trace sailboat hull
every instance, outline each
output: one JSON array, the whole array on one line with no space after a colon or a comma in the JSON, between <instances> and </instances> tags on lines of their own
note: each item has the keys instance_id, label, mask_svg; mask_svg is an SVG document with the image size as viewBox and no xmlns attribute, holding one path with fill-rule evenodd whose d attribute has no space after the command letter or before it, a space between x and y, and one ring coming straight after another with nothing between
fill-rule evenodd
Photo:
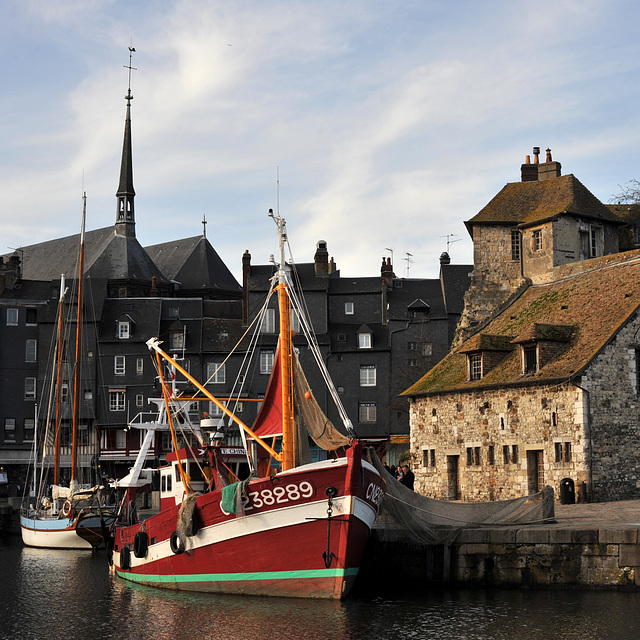
<instances>
[{"instance_id":1,"label":"sailboat hull","mask_svg":"<svg viewBox=\"0 0 640 640\"><path fill-rule=\"evenodd\" d=\"M82 539L76 532L78 517L70 519L65 518L45 519L35 519L21 514L20 523L23 543L28 546L44 548L65 549L84 549L91 550L93 547L89 541Z\"/></svg>"},{"instance_id":2,"label":"sailboat hull","mask_svg":"<svg viewBox=\"0 0 640 640\"><path fill-rule=\"evenodd\" d=\"M343 599L351 588L358 573L365 546L383 494L381 479L373 466L352 456L331 462L315 463L267 478L251 481L247 487L244 515L227 514L222 510L221 491L216 491L197 496L196 511L200 527L195 535L188 537L185 550L176 552L171 537L177 526L178 506L165 510L137 525L116 528L113 555L113 568L118 576L137 583L172 589L241 594ZM144 531L149 544L143 557L136 557L134 550L136 533ZM330 505L326 489L336 489Z\"/></svg>"}]
</instances>

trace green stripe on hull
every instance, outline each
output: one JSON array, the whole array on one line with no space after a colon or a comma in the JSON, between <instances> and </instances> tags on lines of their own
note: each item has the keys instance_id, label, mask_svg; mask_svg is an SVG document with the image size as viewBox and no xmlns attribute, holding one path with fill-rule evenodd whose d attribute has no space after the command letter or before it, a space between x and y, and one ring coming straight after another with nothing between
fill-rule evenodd
<instances>
[{"instance_id":1,"label":"green stripe on hull","mask_svg":"<svg viewBox=\"0 0 640 640\"><path fill-rule=\"evenodd\" d=\"M255 581L273 580L329 578L355 576L358 574L359 568L350 568L348 569L337 569L259 572L245 573L209 574L165 575L138 574L117 570L116 572L119 577L136 582L177 583L208 582Z\"/></svg>"}]
</instances>

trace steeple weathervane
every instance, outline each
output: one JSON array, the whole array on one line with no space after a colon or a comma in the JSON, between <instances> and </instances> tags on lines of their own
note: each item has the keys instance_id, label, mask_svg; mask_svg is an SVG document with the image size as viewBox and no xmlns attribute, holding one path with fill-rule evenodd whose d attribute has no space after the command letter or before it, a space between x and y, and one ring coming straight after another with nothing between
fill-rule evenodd
<instances>
[{"instance_id":1,"label":"steeple weathervane","mask_svg":"<svg viewBox=\"0 0 640 640\"><path fill-rule=\"evenodd\" d=\"M128 90L125 98L127 102L120 179L117 194L117 209L115 230L117 235L135 237L135 226L134 203L135 191L133 185L133 169L131 135L131 121L130 110L132 97L131 90L131 70L138 70L132 66L132 55L136 49L129 45L129 65L124 65L128 70Z\"/></svg>"}]
</instances>

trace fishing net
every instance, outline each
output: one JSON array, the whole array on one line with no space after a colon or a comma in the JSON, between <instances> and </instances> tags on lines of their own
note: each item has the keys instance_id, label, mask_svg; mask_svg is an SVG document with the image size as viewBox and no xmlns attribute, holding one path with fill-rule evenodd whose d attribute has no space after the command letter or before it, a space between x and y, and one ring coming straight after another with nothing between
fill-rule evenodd
<instances>
[{"instance_id":1,"label":"fishing net","mask_svg":"<svg viewBox=\"0 0 640 640\"><path fill-rule=\"evenodd\" d=\"M450 544L462 529L470 528L538 524L555 521L553 487L547 486L542 491L522 498L484 503L465 503L436 500L419 494L406 487L387 471L375 452L371 452L371 460L385 482L386 490L382 505L381 514L389 518L414 541L423 544Z\"/></svg>"},{"instance_id":2,"label":"fishing net","mask_svg":"<svg viewBox=\"0 0 640 640\"><path fill-rule=\"evenodd\" d=\"M294 400L297 432L296 441L296 459L301 463L310 462L310 453L307 435L321 448L328 451L332 451L349 445L350 440L338 430L326 416L320 407L312 393L302 368L297 357L294 357Z\"/></svg>"},{"instance_id":3,"label":"fishing net","mask_svg":"<svg viewBox=\"0 0 640 640\"><path fill-rule=\"evenodd\" d=\"M196 493L190 493L183 501L180 507L178 517L178 522L176 530L183 549L187 547L187 536L192 534L194 513L196 505Z\"/></svg>"},{"instance_id":4,"label":"fishing net","mask_svg":"<svg viewBox=\"0 0 640 640\"><path fill-rule=\"evenodd\" d=\"M246 490L246 486L251 478L248 478L242 481L233 483L222 488L221 509L227 513L235 514L237 517L244 516L243 496Z\"/></svg>"}]
</instances>

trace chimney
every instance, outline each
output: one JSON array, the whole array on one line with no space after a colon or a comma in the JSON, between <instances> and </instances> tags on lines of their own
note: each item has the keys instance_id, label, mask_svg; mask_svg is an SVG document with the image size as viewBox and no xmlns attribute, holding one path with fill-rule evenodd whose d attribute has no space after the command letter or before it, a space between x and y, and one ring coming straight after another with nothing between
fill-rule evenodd
<instances>
[{"instance_id":1,"label":"chimney","mask_svg":"<svg viewBox=\"0 0 640 640\"><path fill-rule=\"evenodd\" d=\"M449 255L447 252L443 252L440 257L440 265L446 265L450 264L451 260Z\"/></svg>"},{"instance_id":2,"label":"chimney","mask_svg":"<svg viewBox=\"0 0 640 640\"><path fill-rule=\"evenodd\" d=\"M251 261L251 254L246 249L242 257L242 320L243 326L248 326L249 320L248 298L250 277Z\"/></svg>"},{"instance_id":3,"label":"chimney","mask_svg":"<svg viewBox=\"0 0 640 640\"><path fill-rule=\"evenodd\" d=\"M546 159L545 163L541 164L538 169L538 180L541 181L559 177L561 176L561 163L552 161L551 148L546 148Z\"/></svg>"},{"instance_id":4,"label":"chimney","mask_svg":"<svg viewBox=\"0 0 640 640\"><path fill-rule=\"evenodd\" d=\"M381 275L387 287L391 287L393 284L393 279L395 275L393 271L393 267L391 262L391 258L385 258L383 255L382 260L381 271Z\"/></svg>"},{"instance_id":5,"label":"chimney","mask_svg":"<svg viewBox=\"0 0 640 640\"><path fill-rule=\"evenodd\" d=\"M317 247L314 259L315 275L320 277L324 276L328 276L329 272L328 263L328 253L326 240L321 240L317 242L316 248Z\"/></svg>"},{"instance_id":6,"label":"chimney","mask_svg":"<svg viewBox=\"0 0 640 640\"><path fill-rule=\"evenodd\" d=\"M539 147L534 147L533 150L534 159L534 163L531 163L531 159L530 155L526 155L525 163L521 165L521 182L538 181L538 165Z\"/></svg>"},{"instance_id":7,"label":"chimney","mask_svg":"<svg viewBox=\"0 0 640 640\"><path fill-rule=\"evenodd\" d=\"M156 276L154 275L152 278L151 289L149 293L150 297L158 297L159 295L159 291L157 288Z\"/></svg>"},{"instance_id":8,"label":"chimney","mask_svg":"<svg viewBox=\"0 0 640 640\"><path fill-rule=\"evenodd\" d=\"M332 256L329 262L328 271L329 275L330 275L336 272L336 265L333 257Z\"/></svg>"}]
</instances>

